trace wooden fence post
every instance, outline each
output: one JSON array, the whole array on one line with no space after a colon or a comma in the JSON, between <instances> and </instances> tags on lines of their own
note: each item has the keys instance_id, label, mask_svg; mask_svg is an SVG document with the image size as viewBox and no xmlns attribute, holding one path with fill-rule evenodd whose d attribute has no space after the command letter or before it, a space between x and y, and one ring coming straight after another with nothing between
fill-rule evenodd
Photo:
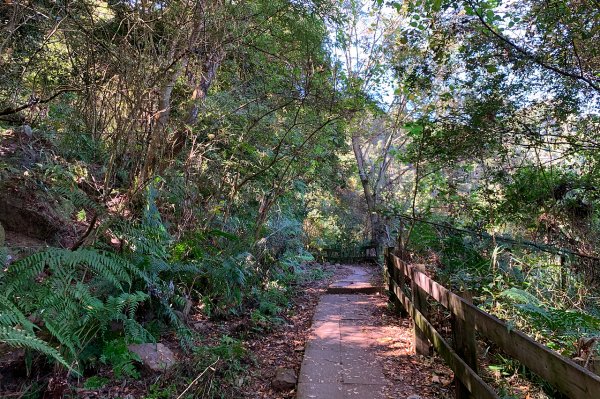
<instances>
[{"instance_id":1,"label":"wooden fence post","mask_svg":"<svg viewBox=\"0 0 600 399\"><path fill-rule=\"evenodd\" d=\"M385 247L384 250L384 261L385 267L387 271L386 275L388 279L387 283L390 294L390 301L394 304L394 308L396 312L400 313L401 317L406 317L406 313L403 306L400 301L397 297L394 292L394 281L400 288L403 281L398 278L398 272L393 260L392 255L394 252L394 247Z\"/></svg>"},{"instance_id":2,"label":"wooden fence post","mask_svg":"<svg viewBox=\"0 0 600 399\"><path fill-rule=\"evenodd\" d=\"M452 314L452 328L454 347L455 352L460 356L471 369L477 373L478 366L477 363L477 349L475 335L475 321L472 314L464 312L463 308L459 307L461 314ZM455 391L457 399L468 399L473 397L468 389L459 379L455 377ZM472 296L467 290L461 295L467 302L472 303Z\"/></svg>"},{"instance_id":3,"label":"wooden fence post","mask_svg":"<svg viewBox=\"0 0 600 399\"><path fill-rule=\"evenodd\" d=\"M412 300L414 307L426 318L428 318L428 308L427 295L425 291L417 285L415 279L418 272L425 273L425 266L415 264L412 268L411 284ZM414 336L413 343L416 354L420 355L429 356L431 353L431 346L424 332L414 323Z\"/></svg>"},{"instance_id":4,"label":"wooden fence post","mask_svg":"<svg viewBox=\"0 0 600 399\"><path fill-rule=\"evenodd\" d=\"M401 290L403 290L406 283L406 277L404 274L402 267L398 268L394 266L396 265L391 257L392 272L391 274L393 279ZM394 302L396 310L397 310L402 318L408 317L408 313L401 301L394 294L393 296ZM392 254L399 256L398 248L391 248L390 250Z\"/></svg>"},{"instance_id":5,"label":"wooden fence post","mask_svg":"<svg viewBox=\"0 0 600 399\"><path fill-rule=\"evenodd\" d=\"M390 295L390 299L395 305L396 299L394 292L394 287L393 283L394 279L394 272L393 261L391 257L391 252L392 254L393 248L391 247L385 247L384 250L384 262L385 270L387 271L386 275L387 281L386 281Z\"/></svg>"}]
</instances>

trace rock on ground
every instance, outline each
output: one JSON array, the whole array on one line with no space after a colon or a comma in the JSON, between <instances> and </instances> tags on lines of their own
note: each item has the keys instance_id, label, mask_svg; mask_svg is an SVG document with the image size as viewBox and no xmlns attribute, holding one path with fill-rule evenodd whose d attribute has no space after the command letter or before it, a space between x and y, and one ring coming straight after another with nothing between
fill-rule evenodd
<instances>
[{"instance_id":1,"label":"rock on ground","mask_svg":"<svg viewBox=\"0 0 600 399\"><path fill-rule=\"evenodd\" d=\"M285 368L281 368L276 371L276 374L272 381L273 388L280 391L287 390L294 388L296 384L297 380L296 374L293 369Z\"/></svg>"},{"instance_id":2,"label":"rock on ground","mask_svg":"<svg viewBox=\"0 0 600 399\"><path fill-rule=\"evenodd\" d=\"M165 371L174 365L176 361L174 353L167 347L161 343L153 344L155 343L145 343L143 344L129 345L128 349L139 356L143 364L152 371Z\"/></svg>"},{"instance_id":3,"label":"rock on ground","mask_svg":"<svg viewBox=\"0 0 600 399\"><path fill-rule=\"evenodd\" d=\"M19 129L21 133L25 135L27 138L31 139L33 136L33 131L30 125L25 124L23 125L22 125L20 129Z\"/></svg>"}]
</instances>

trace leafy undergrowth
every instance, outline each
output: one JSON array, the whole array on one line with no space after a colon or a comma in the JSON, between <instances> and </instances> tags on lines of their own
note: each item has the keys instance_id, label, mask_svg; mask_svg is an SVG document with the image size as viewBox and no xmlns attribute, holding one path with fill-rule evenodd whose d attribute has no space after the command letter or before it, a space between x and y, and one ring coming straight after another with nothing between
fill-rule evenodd
<instances>
[{"instance_id":1,"label":"leafy undergrowth","mask_svg":"<svg viewBox=\"0 0 600 399\"><path fill-rule=\"evenodd\" d=\"M1 224L0 264L0 396L30 398L53 397L171 397L182 392L203 372L183 397L230 397L231 390L246 386L237 378L255 363L245 341L255 336L261 337L288 323L291 298L310 282L326 278L329 272L311 262L312 256L305 251L302 217L294 198L279 202L279 208L256 227L253 214L214 220L179 231L175 226L170 204L180 204L181 197L171 197L173 187L160 177L153 179L126 205L127 188L112 190L110 197L98 197L88 184L102 180L94 164L71 162L53 154L60 152L46 132L36 132L36 139L29 144L45 156L23 172L23 143L11 139L12 157L7 168L0 171L2 186L0 201L26 222L26 231L14 231L7 223L6 238ZM160 342L176 353L179 365L161 377L145 371L127 345Z\"/></svg>"},{"instance_id":2,"label":"leafy undergrowth","mask_svg":"<svg viewBox=\"0 0 600 399\"><path fill-rule=\"evenodd\" d=\"M117 391L137 397L152 399L181 397L186 398L226 398L241 397L256 398L293 397L295 392L274 392L269 384L278 367L287 367L299 370L302 359L303 347L318 298L323 293L329 282L328 277L335 273L335 266L314 266L306 271L307 276L299 281L289 299L289 304L275 314L266 315L257 310L248 314L221 320L211 320L198 314L192 317L190 324L195 331L197 340L191 353L181 353L176 367L163 376L145 375L142 380L133 382L129 387L122 388L122 383L115 380L107 381L103 389L79 391L79 395L90 398L112 397Z\"/></svg>"},{"instance_id":3,"label":"leafy undergrowth","mask_svg":"<svg viewBox=\"0 0 600 399\"><path fill-rule=\"evenodd\" d=\"M557 352L582 364L592 364L597 354L595 342L600 333L599 307L594 294L595 287L576 268L557 264L557 256L525 248L517 248L505 246L490 247L489 243L451 234L444 230L437 230L427 224L419 224L415 226L412 244L414 262L427 264L430 275L443 284L457 292L468 290L472 295L474 303L487 312L505 321L510 328L517 329ZM480 373L484 379L495 387L503 398L544 398L561 397L557 391L515 360L505 354L491 342L480 340L479 345ZM436 305L436 326L449 337L448 312Z\"/></svg>"},{"instance_id":4,"label":"leafy undergrowth","mask_svg":"<svg viewBox=\"0 0 600 399\"><path fill-rule=\"evenodd\" d=\"M172 332L161 336L161 342L172 349L177 354L177 364L165 373L159 374L147 371L139 363L139 358L127 349L126 341L122 338L110 339L89 358L96 358L93 375L65 377L59 380L50 368L36 370L32 372L15 367L7 374L3 372L2 387L2 397L41 398L50 386L60 384L60 397L97 398L216 398L249 397L265 398L280 397L293 397L293 393L275 393L271 391L270 380L278 366L290 367L298 370L302 359L302 348L319 295L323 292L336 267L307 264L298 269L293 281L288 281L291 288L281 295L265 290L252 310L246 313L217 318L210 318L200 311L193 313L187 321L192 342L188 350L181 350L179 338ZM20 357L26 353L20 349L16 356Z\"/></svg>"}]
</instances>

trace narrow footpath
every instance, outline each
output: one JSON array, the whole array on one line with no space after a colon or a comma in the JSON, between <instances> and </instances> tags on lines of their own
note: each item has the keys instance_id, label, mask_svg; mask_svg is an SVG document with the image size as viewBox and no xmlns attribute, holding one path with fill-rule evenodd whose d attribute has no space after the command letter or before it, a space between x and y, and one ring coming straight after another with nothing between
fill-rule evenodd
<instances>
[{"instance_id":1,"label":"narrow footpath","mask_svg":"<svg viewBox=\"0 0 600 399\"><path fill-rule=\"evenodd\" d=\"M322 296L315 312L311 334L305 348L305 353L300 372L297 399L320 398L345 398L366 399L385 398L384 387L389 384L384 375L383 370L376 358L374 349L377 343L377 329L369 324L380 287L373 286L375 267L349 266L350 274L332 283L328 290L328 294Z\"/></svg>"},{"instance_id":2,"label":"narrow footpath","mask_svg":"<svg viewBox=\"0 0 600 399\"><path fill-rule=\"evenodd\" d=\"M452 376L450 370L435 358L415 356L412 347L412 332L410 319L402 319L387 309L387 298L381 294L379 271L375 266L343 266L344 273L330 284L326 294L321 297L314 314L312 327L305 348L304 356L299 375L296 399L340 399L344 398L365 399L440 399L450 397Z\"/></svg>"}]
</instances>

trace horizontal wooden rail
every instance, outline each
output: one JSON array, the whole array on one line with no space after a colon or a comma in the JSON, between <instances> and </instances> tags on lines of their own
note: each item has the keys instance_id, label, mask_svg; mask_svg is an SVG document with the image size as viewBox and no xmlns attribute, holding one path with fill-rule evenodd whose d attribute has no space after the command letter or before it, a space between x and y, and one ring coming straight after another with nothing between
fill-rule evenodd
<instances>
[{"instance_id":1,"label":"horizontal wooden rail","mask_svg":"<svg viewBox=\"0 0 600 399\"><path fill-rule=\"evenodd\" d=\"M394 293L416 324L422 330L433 345L434 349L438 352L454 372L460 380L464 383L475 398L488 399L495 399L499 398L492 388L483 381L480 376L467 365L461 357L457 355L450 345L418 310L414 307L412 303L393 280Z\"/></svg>"},{"instance_id":2,"label":"horizontal wooden rail","mask_svg":"<svg viewBox=\"0 0 600 399\"><path fill-rule=\"evenodd\" d=\"M448 345L402 291L406 279L411 279L414 285L448 309L454 317L464 322L473 323L479 333L497 345L500 349L520 362L571 399L581 399L600 398L600 377L535 341L523 333L508 327L504 322L483 311L430 278L389 251L385 255L387 277L390 290L412 317L417 328L424 332L429 340L475 398L489 398L498 396L489 396L491 388L459 357L460 361L456 360L457 354ZM479 385L480 380L488 388L484 388Z\"/></svg>"},{"instance_id":3,"label":"horizontal wooden rail","mask_svg":"<svg viewBox=\"0 0 600 399\"><path fill-rule=\"evenodd\" d=\"M315 258L321 261L327 261L332 262L336 261L341 262L363 262L376 261L377 259L376 250L374 246L356 246L358 247L342 248L324 248L321 250L315 251Z\"/></svg>"}]
</instances>

